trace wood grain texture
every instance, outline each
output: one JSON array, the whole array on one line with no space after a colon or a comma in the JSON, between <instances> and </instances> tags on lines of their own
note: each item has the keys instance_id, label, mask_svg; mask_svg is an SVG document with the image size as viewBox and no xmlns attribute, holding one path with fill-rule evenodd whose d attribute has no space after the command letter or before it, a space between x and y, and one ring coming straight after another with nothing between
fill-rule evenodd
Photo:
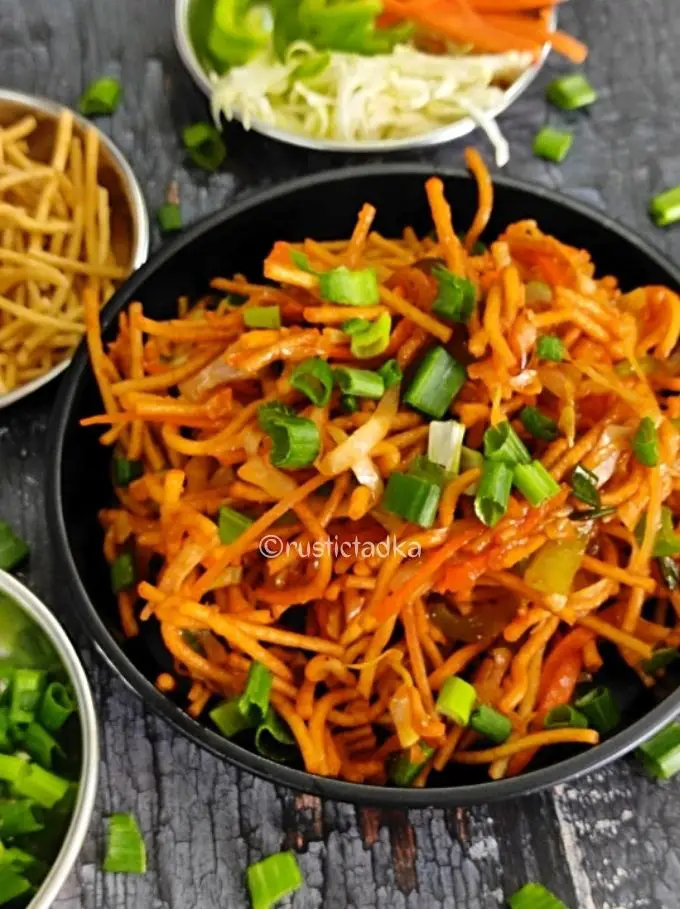
<instances>
[{"instance_id":1,"label":"wood grain texture","mask_svg":"<svg viewBox=\"0 0 680 909\"><path fill-rule=\"evenodd\" d=\"M240 773L185 741L146 710L83 642L79 642L100 710L103 748L97 810L79 863L55 906L66 909L245 909L243 873L248 863L281 848L297 849L307 885L289 903L297 909L495 909L526 880L541 880L574 909L675 909L680 903L680 824L676 807L680 782L656 786L643 778L632 761L621 762L581 782L505 805L446 811L435 809L404 814L319 802ZM171 0L0 0L0 70L3 85L44 94L73 105L89 80L103 74L120 76L126 94L122 108L103 126L132 161L152 212L162 203L169 181L178 181L186 221L225 206L238 195L302 174L359 160L288 148L232 127L226 132L230 155L223 172L209 177L186 167L178 135L183 124L206 117L205 102L182 69L171 40ZM587 69L601 96L592 112L567 115L548 109L540 94L550 75L567 68L554 57L535 85L500 121L514 151L508 173L559 189L607 211L680 259L680 231L656 232L646 217L648 196L680 181L677 109L680 74L678 0L573 0L561 15L564 26L587 41L592 50ZM65 619L68 605L47 541L43 501L46 425L55 390L48 388L11 409L0 411L0 515L17 526L32 544L34 558L20 576ZM149 847L150 869L144 877L107 876L98 871L103 849L103 816L113 810L135 811ZM559 168L536 161L529 152L532 135L544 123L571 124L576 137L570 158ZM421 154L402 154L400 160L426 160L439 167L462 164L462 142Z\"/></svg>"}]
</instances>

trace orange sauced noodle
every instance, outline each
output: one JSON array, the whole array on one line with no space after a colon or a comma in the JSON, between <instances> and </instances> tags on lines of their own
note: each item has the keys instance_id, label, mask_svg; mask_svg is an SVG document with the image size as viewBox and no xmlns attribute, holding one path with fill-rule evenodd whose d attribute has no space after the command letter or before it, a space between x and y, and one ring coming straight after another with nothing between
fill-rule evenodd
<instances>
[{"instance_id":1,"label":"orange sauced noodle","mask_svg":"<svg viewBox=\"0 0 680 909\"><path fill-rule=\"evenodd\" d=\"M655 652L678 643L674 514L680 509L679 441L680 365L672 354L680 332L680 298L659 285L622 291L614 277L598 277L587 251L566 245L529 220L514 224L480 250L494 198L489 176L478 154L468 151L467 161L479 187L480 207L467 237L458 238L440 179L425 184L435 231L421 240L409 226L398 239L373 231L374 208L366 204L348 241L276 243L264 266L265 284L215 277L209 294L193 303L181 298L176 319L155 322L136 303L120 316L116 340L102 345L96 297L85 297L88 346L106 413L82 421L107 429L100 440L114 449L117 505L100 512L106 558L112 566L124 633L134 637L144 621L156 621L174 661L175 676L159 675L158 688L167 692L188 678L188 711L196 717L242 692L254 665L271 676L270 708L289 729L306 770L357 782L386 783L399 756L414 768L400 782L422 787L432 771L486 763L493 779L522 772L539 750L557 743L597 744L596 728L544 728L547 712L574 699L575 691L616 648L644 683L651 685ZM415 379L434 350L445 351L466 372L436 423L464 434L463 463L434 468L431 417L413 393ZM456 724L442 708L441 693L453 675L473 685L475 700L510 721L502 741ZM544 476L547 492L535 499L520 484L517 458L490 467L489 429L501 426ZM333 389L309 394L296 381L297 370L313 358L332 368ZM475 305L452 319L440 306L446 284L471 289ZM481 505L492 469L514 483L493 517ZM328 286L328 274L369 277L356 307ZM375 394L347 396L337 386L343 369L368 371ZM429 516L414 502L394 494L395 476L436 498ZM363 332L388 318L389 328L375 348L355 348L352 327ZM385 388L386 362L397 380Z\"/></svg>"}]
</instances>

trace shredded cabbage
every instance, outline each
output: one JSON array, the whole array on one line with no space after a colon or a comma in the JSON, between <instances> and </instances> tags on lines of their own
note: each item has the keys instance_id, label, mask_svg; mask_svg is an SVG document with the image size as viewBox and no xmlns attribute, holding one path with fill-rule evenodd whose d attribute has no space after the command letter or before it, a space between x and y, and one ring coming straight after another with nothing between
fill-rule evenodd
<instances>
[{"instance_id":1,"label":"shredded cabbage","mask_svg":"<svg viewBox=\"0 0 680 909\"><path fill-rule=\"evenodd\" d=\"M366 56L335 52L327 54L320 61L318 52L309 44L296 42L289 47L285 62L281 62L270 52L262 53L245 65L232 69L222 77L213 76L212 114L218 124L222 114L229 120L237 117L247 129L255 123L264 124L313 137L352 142L409 137L432 131L469 116L486 132L496 151L497 162L501 167L508 159L507 145L493 119L504 98L503 85L511 84L531 63L530 55L516 51L485 55L436 55L423 53L408 46L397 46L390 55ZM320 65L307 67L314 74L299 79L295 73L304 61L317 59Z\"/></svg>"}]
</instances>

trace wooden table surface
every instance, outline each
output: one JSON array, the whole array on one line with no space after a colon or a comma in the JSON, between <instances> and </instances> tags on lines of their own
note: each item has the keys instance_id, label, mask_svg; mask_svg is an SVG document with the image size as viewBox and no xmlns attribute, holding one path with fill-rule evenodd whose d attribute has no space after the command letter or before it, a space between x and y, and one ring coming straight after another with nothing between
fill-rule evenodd
<instances>
[{"instance_id":1,"label":"wooden table surface","mask_svg":"<svg viewBox=\"0 0 680 909\"><path fill-rule=\"evenodd\" d=\"M82 652L100 712L102 739L101 776L95 816L80 860L55 906L66 909L244 909L248 904L243 882L246 865L286 846L298 850L306 884L291 902L295 908L494 909L527 880L543 881L573 909L674 909L680 905L680 780L662 786L644 780L633 760L624 760L582 781L509 803L468 809L401 812L361 809L302 796L239 772L187 742L149 712L81 640ZM230 203L235 196L305 173L348 163L349 159L292 149L231 127L228 132L229 157L220 174L208 176L185 166L179 135L182 125L206 117L205 101L191 83L174 50L171 29L171 0L0 0L0 80L3 85L74 104L88 81L102 74L119 76L126 96L120 111L103 125L133 164L152 212L162 203L169 181L178 180L186 222ZM513 148L509 174L553 187L604 209L679 259L680 229L658 232L646 218L646 202L653 193L680 182L678 95L680 91L680 18L677 0L573 0L562 13L562 25L586 41L592 50L586 69L601 95L591 114L571 115L576 141L567 162L558 167L536 161L530 151L532 136L544 122L561 123L565 117L545 105L541 92L549 77L565 67L554 55L536 84L499 121ZM51 387L0 413L0 516L12 522L32 544L33 559L20 576L65 619L69 606L47 538L44 513L45 429L56 389ZM102 875L103 817L113 810L132 810L140 820L149 850L149 870L145 877ZM462 164L462 142L402 158L440 165Z\"/></svg>"}]
</instances>

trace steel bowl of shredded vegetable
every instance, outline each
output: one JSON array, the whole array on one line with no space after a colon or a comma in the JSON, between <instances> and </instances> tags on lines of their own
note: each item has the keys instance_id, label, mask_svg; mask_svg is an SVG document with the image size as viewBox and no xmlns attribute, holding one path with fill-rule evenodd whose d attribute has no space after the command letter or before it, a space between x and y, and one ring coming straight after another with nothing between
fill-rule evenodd
<instances>
[{"instance_id":1,"label":"steel bowl of shredded vegetable","mask_svg":"<svg viewBox=\"0 0 680 909\"><path fill-rule=\"evenodd\" d=\"M16 579L0 569L0 905L18 909L47 909L53 902L76 861L92 815L98 775L98 737L96 715L89 684L72 644L49 609ZM23 544L4 523L0 525L0 555L20 555Z\"/></svg>"},{"instance_id":2,"label":"steel bowl of shredded vegetable","mask_svg":"<svg viewBox=\"0 0 680 909\"><path fill-rule=\"evenodd\" d=\"M237 119L246 128L294 145L326 151L384 152L440 144L466 135L479 125L494 145L499 166L508 160L508 148L494 120L531 84L551 48L574 62L584 62L588 49L572 37L556 30L556 0L437 0L277 0L175 0L175 36L178 52L198 86L209 96L215 121Z\"/></svg>"}]
</instances>

